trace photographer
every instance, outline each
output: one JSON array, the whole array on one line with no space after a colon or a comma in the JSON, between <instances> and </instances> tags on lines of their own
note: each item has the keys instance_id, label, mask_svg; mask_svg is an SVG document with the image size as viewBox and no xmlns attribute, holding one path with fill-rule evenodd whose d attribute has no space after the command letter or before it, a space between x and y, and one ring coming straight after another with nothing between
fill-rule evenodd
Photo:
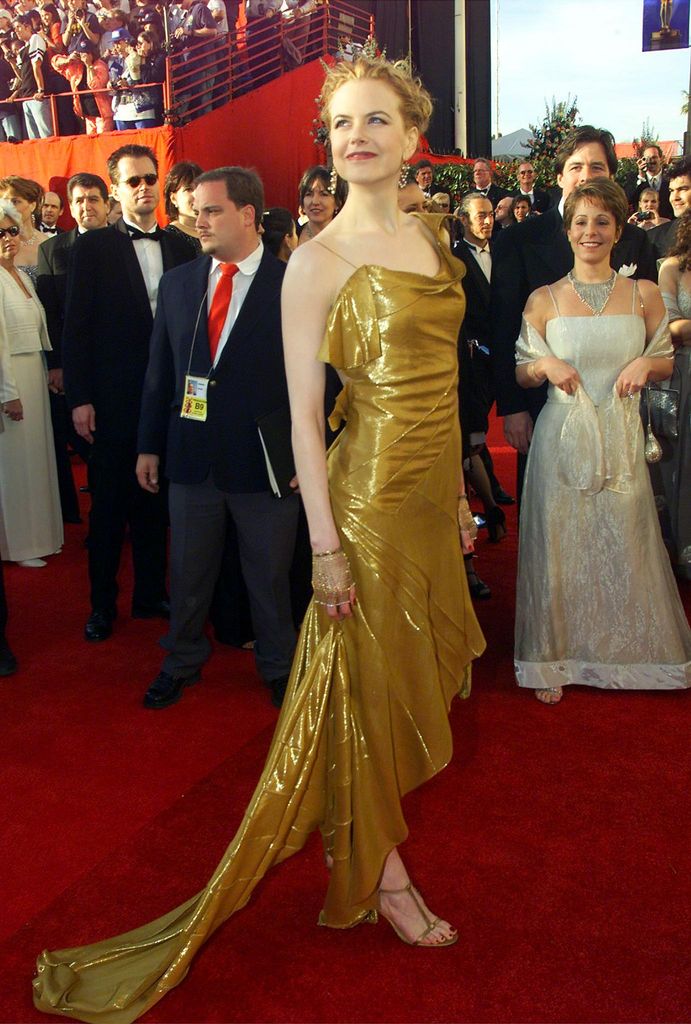
<instances>
[{"instance_id":1,"label":"photographer","mask_svg":"<svg viewBox=\"0 0 691 1024\"><path fill-rule=\"evenodd\" d=\"M637 208L642 191L651 188L659 195L659 206L658 211L661 217L671 219L673 215L669 197L669 181L667 176L664 172L662 149L656 144L650 144L645 146L641 157L637 160L638 174L635 186L632 190L627 191L627 197L633 208Z\"/></svg>"},{"instance_id":2,"label":"photographer","mask_svg":"<svg viewBox=\"0 0 691 1024\"><path fill-rule=\"evenodd\" d=\"M642 228L647 231L658 226L669 222L670 218L659 216L659 194L652 188L644 188L640 193L638 210L630 217L628 222Z\"/></svg>"},{"instance_id":3,"label":"photographer","mask_svg":"<svg viewBox=\"0 0 691 1024\"><path fill-rule=\"evenodd\" d=\"M78 50L80 43L88 42L98 50L102 32L97 17L86 10L86 0L67 0L67 23L63 35L63 41L69 54Z\"/></svg>"}]
</instances>

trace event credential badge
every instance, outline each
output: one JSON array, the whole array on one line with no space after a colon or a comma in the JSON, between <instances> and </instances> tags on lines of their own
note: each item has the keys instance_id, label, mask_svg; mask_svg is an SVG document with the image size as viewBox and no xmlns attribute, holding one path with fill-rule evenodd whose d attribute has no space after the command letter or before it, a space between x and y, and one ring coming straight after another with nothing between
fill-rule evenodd
<instances>
[{"instance_id":1,"label":"event credential badge","mask_svg":"<svg viewBox=\"0 0 691 1024\"><path fill-rule=\"evenodd\" d=\"M208 378L204 377L193 376L188 374L185 378L185 385L181 413L181 417L201 422L205 422L207 418L207 400Z\"/></svg>"}]
</instances>

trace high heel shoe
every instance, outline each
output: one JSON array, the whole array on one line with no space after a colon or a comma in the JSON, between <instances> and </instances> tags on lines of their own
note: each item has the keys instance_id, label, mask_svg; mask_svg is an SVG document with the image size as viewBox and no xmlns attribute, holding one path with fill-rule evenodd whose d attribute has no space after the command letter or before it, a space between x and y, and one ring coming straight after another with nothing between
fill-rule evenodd
<instances>
[{"instance_id":1,"label":"high heel shoe","mask_svg":"<svg viewBox=\"0 0 691 1024\"><path fill-rule=\"evenodd\" d=\"M491 598L491 589L478 575L472 564L474 556L468 553L464 558L468 587L472 597L483 600Z\"/></svg>"},{"instance_id":2,"label":"high heel shoe","mask_svg":"<svg viewBox=\"0 0 691 1024\"><path fill-rule=\"evenodd\" d=\"M458 933L456 932L448 938L429 943L424 941L438 925L442 921L438 917L430 920L422 904L417 891L409 880L406 886L400 889L392 890L379 889L379 912L389 923L401 941L408 945L429 948L446 947L455 944L458 940ZM419 936L415 939L408 939L400 930L394 921L385 914L381 907L381 895L398 895L405 893L409 894L413 901L418 912L425 923L425 927Z\"/></svg>"},{"instance_id":3,"label":"high heel shoe","mask_svg":"<svg viewBox=\"0 0 691 1024\"><path fill-rule=\"evenodd\" d=\"M506 518L504 511L498 506L494 506L485 512L486 523L490 542L497 543L505 537L507 532L505 524Z\"/></svg>"}]
</instances>

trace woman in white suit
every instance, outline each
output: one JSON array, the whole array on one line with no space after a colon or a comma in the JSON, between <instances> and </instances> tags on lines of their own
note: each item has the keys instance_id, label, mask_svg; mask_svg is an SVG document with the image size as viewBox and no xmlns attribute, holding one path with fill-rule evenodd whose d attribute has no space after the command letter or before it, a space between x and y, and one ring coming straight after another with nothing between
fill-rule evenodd
<instances>
[{"instance_id":1,"label":"woman in white suit","mask_svg":"<svg viewBox=\"0 0 691 1024\"><path fill-rule=\"evenodd\" d=\"M0 554L3 560L12 560L29 567L45 566L42 556L58 552L63 542L63 533L51 422L44 351L50 349L44 311L28 276L14 266L14 262L19 248L21 219L11 202L0 198L0 402L2 406L2 431L0 435Z\"/></svg>"}]
</instances>

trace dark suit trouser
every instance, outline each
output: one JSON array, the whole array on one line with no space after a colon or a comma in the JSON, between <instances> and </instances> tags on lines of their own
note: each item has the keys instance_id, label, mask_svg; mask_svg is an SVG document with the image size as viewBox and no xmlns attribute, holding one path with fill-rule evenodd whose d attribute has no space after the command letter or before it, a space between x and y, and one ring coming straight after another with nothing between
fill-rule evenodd
<instances>
[{"instance_id":1,"label":"dark suit trouser","mask_svg":"<svg viewBox=\"0 0 691 1024\"><path fill-rule=\"evenodd\" d=\"M107 441L96 437L89 463L89 482L91 490L91 507L89 523L89 571L92 609L111 614L115 612L118 591L117 576L126 529L129 525L134 570L133 605L152 606L166 598L166 563L167 517L165 487L156 495L146 492L138 484L135 472L137 457L135 441Z\"/></svg>"},{"instance_id":2,"label":"dark suit trouser","mask_svg":"<svg viewBox=\"0 0 691 1024\"><path fill-rule=\"evenodd\" d=\"M70 522L80 521L80 508L68 451L68 443L70 436L72 420L64 395L50 392L50 407L55 449L59 491L63 520Z\"/></svg>"},{"instance_id":3,"label":"dark suit trouser","mask_svg":"<svg viewBox=\"0 0 691 1024\"><path fill-rule=\"evenodd\" d=\"M290 671L296 640L291 608L290 571L295 545L299 506L299 497L276 499L268 492L233 494L219 490L210 477L200 485L169 484L171 534L170 572L171 592L171 615L169 632L161 644L168 652L161 669L177 678L191 676L210 656L211 646L204 629L222 562L228 513L232 518L237 531L241 566L248 592L255 639L254 653L258 672L267 684L286 677Z\"/></svg>"}]
</instances>

